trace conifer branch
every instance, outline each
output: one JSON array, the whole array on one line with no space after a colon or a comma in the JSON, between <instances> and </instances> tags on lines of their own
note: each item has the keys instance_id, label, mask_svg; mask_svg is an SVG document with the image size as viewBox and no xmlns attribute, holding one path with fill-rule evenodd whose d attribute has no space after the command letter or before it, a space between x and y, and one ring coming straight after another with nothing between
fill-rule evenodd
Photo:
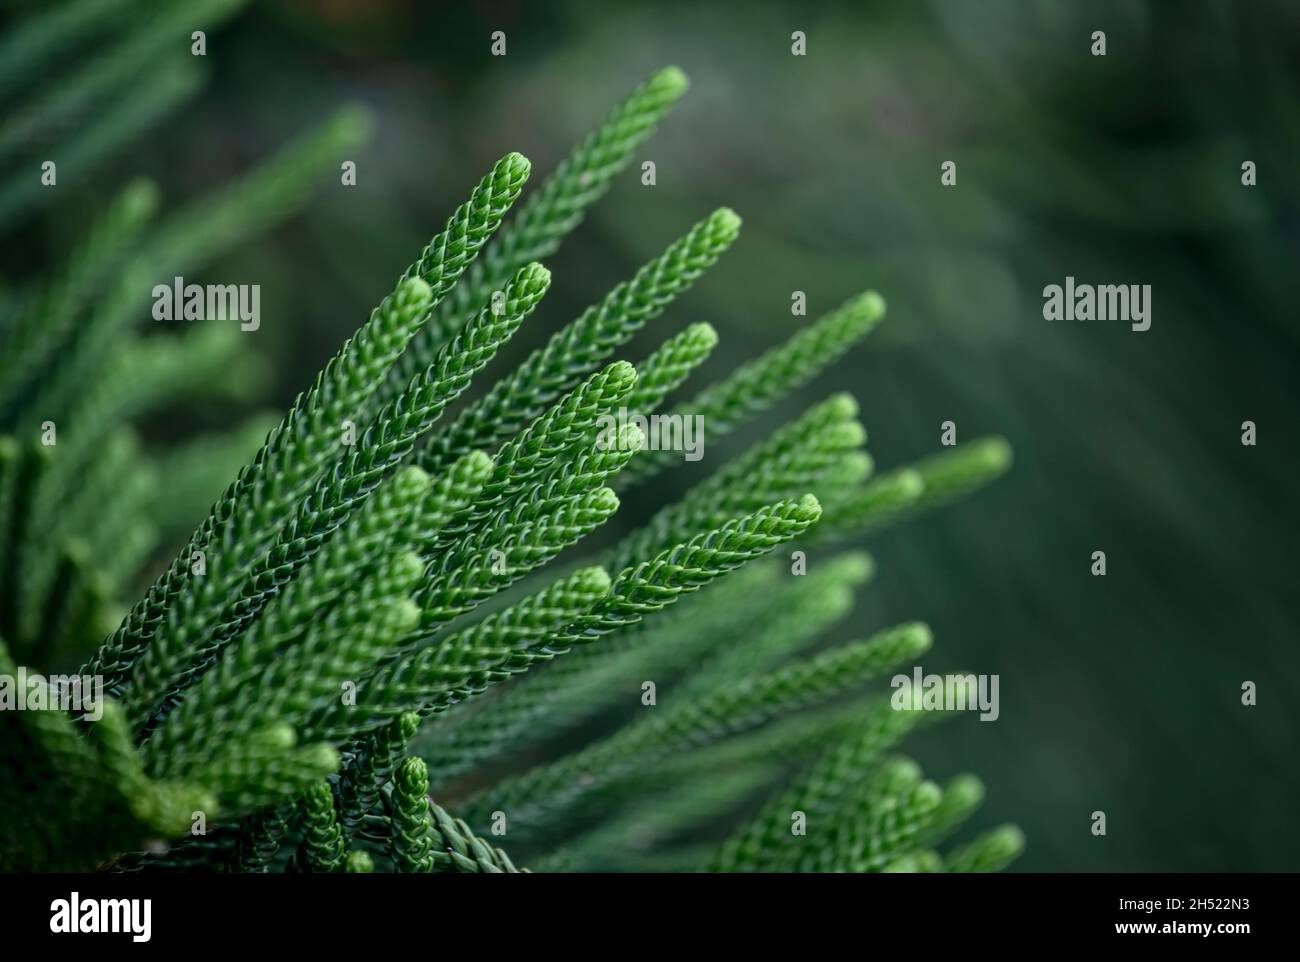
<instances>
[{"instance_id":1,"label":"conifer branch","mask_svg":"<svg viewBox=\"0 0 1300 962\"><path fill-rule=\"evenodd\" d=\"M727 378L705 389L693 398L676 406L673 412L686 416L702 416L712 437L717 439L813 378L874 328L885 315L884 299L872 291L851 299L796 334L786 342L739 368ZM649 452L631 467L627 480L641 481L679 462L670 452Z\"/></svg>"},{"instance_id":2,"label":"conifer branch","mask_svg":"<svg viewBox=\"0 0 1300 962\"><path fill-rule=\"evenodd\" d=\"M825 813L869 772L880 754L894 744L917 723L920 713L895 711L887 700L866 714L860 722L829 716L832 727L840 735L803 776L787 789L768 803L748 825L725 843L711 864L713 871L764 871L780 855L790 837L790 817L792 812ZM812 729L814 735L823 725L815 718ZM798 725L796 719L786 725Z\"/></svg>"},{"instance_id":3,"label":"conifer branch","mask_svg":"<svg viewBox=\"0 0 1300 962\"><path fill-rule=\"evenodd\" d=\"M895 715L886 703L883 710L869 700L855 698L845 702L807 710L785 718L776 719L756 730L736 735L687 754L660 762L660 771L664 779L671 782L687 780L712 771L727 770L762 763L773 758L815 759L829 744L833 744L862 724L864 717L873 718L885 712ZM612 782L611 791L641 792L640 779L634 775Z\"/></svg>"},{"instance_id":4,"label":"conifer branch","mask_svg":"<svg viewBox=\"0 0 1300 962\"><path fill-rule=\"evenodd\" d=\"M829 835L821 844L804 853L796 864L797 871L856 872L881 871L897 853L906 851L940 805L942 792L934 782L922 781L907 789L891 783L886 769L879 781L869 785L862 797L831 817Z\"/></svg>"},{"instance_id":5,"label":"conifer branch","mask_svg":"<svg viewBox=\"0 0 1300 962\"><path fill-rule=\"evenodd\" d=\"M16 25L0 43L0 85L8 87L42 63L60 52L119 12L128 0L75 0L69 3L45 9Z\"/></svg>"},{"instance_id":6,"label":"conifer branch","mask_svg":"<svg viewBox=\"0 0 1300 962\"><path fill-rule=\"evenodd\" d=\"M884 873L907 874L916 874L935 873L943 871L942 860L938 853L931 850L919 850L904 853L893 858L879 870Z\"/></svg>"},{"instance_id":7,"label":"conifer branch","mask_svg":"<svg viewBox=\"0 0 1300 962\"><path fill-rule=\"evenodd\" d=\"M990 872L1000 871L1017 858L1023 851L1025 842L1023 833L1014 826L1006 825L992 830L980 836L972 842L953 851L944 858L944 870L955 873Z\"/></svg>"},{"instance_id":8,"label":"conifer branch","mask_svg":"<svg viewBox=\"0 0 1300 962\"><path fill-rule=\"evenodd\" d=\"M413 465L390 477L335 534L274 600L274 609L267 611L254 630L244 637L228 664L246 673L272 662L280 647L299 637L322 612L326 612L345 592L375 570L377 560L388 553L416 547L417 522L431 493L429 478ZM195 658L177 674L173 689L181 689L206 672L229 640L234 638L252 618L237 607L232 617L214 628ZM246 583L244 598L256 604L266 592L265 584Z\"/></svg>"},{"instance_id":9,"label":"conifer branch","mask_svg":"<svg viewBox=\"0 0 1300 962\"><path fill-rule=\"evenodd\" d=\"M650 355L635 366L639 374L637 386L625 403L630 411L647 415L657 410L664 398L684 382L691 372L708 358L718 341L716 330L709 323L701 322L692 325L666 341Z\"/></svg>"},{"instance_id":10,"label":"conifer branch","mask_svg":"<svg viewBox=\"0 0 1300 962\"><path fill-rule=\"evenodd\" d=\"M491 449L511 437L543 412L546 406L598 366L609 355L699 278L737 238L741 219L725 207L698 224L656 259L643 266L630 281L621 283L531 355L507 377L498 382L484 397L464 411L452 425L436 434L420 455L418 463L432 474L457 452L470 448Z\"/></svg>"},{"instance_id":11,"label":"conifer branch","mask_svg":"<svg viewBox=\"0 0 1300 962\"><path fill-rule=\"evenodd\" d=\"M762 597L775 582L773 568L755 563L733 572L694 595L644 621L604 637L598 644L575 648L540 671L520 677L485 704L477 701L455 707L431 721L424 757L431 762L437 785L459 776L490 757L548 739L610 706L619 696L621 685L629 679L644 678L652 663L659 672L691 664L714 637L731 627L736 604L747 598Z\"/></svg>"},{"instance_id":12,"label":"conifer branch","mask_svg":"<svg viewBox=\"0 0 1300 962\"><path fill-rule=\"evenodd\" d=\"M212 198L203 199L165 222L121 269L119 278L66 347L37 391L28 392L22 414L27 421L67 413L94 382L104 375L102 358L112 355L115 343L154 283L202 263L287 215L301 204L316 181L312 175L366 135L367 115L356 109L345 109L324 127L288 145L253 172Z\"/></svg>"},{"instance_id":13,"label":"conifer branch","mask_svg":"<svg viewBox=\"0 0 1300 962\"><path fill-rule=\"evenodd\" d=\"M685 75L676 67L667 67L654 75L611 111L599 127L589 133L519 207L513 219L500 231L479 260L475 261L447 300L436 310L429 324L415 336L406 355L395 366L389 381L399 390L442 345L451 339L517 268L530 261L543 260L556 251L565 236L580 224L587 208L607 192L611 180L628 165L636 148L643 143L688 87Z\"/></svg>"},{"instance_id":14,"label":"conifer branch","mask_svg":"<svg viewBox=\"0 0 1300 962\"><path fill-rule=\"evenodd\" d=\"M950 451L928 457L912 466L921 478L924 490L916 508L922 509L954 500L982 487L1003 474L1011 465L1012 455L1010 446L1005 439L998 437L985 437L959 445Z\"/></svg>"},{"instance_id":15,"label":"conifer branch","mask_svg":"<svg viewBox=\"0 0 1300 962\"><path fill-rule=\"evenodd\" d=\"M283 719L305 736L311 729L300 728L312 709L344 696L343 684L355 681L412 630L420 615L409 596L424 568L418 557L402 551L343 598L315 628L263 666L256 663L256 644L231 652L180 703L144 747L155 770L181 770L197 761L196 747L202 742L230 741L244 736L266 719ZM250 692L263 692L250 704Z\"/></svg>"},{"instance_id":16,"label":"conifer branch","mask_svg":"<svg viewBox=\"0 0 1300 962\"><path fill-rule=\"evenodd\" d=\"M434 551L450 549L456 537L461 537L483 523L512 499L531 489L538 478L554 465L556 460L577 445L594 440L599 417L626 399L636 382L637 372L628 362L618 361L591 376L547 410L496 453L494 472L469 508L447 524Z\"/></svg>"},{"instance_id":17,"label":"conifer branch","mask_svg":"<svg viewBox=\"0 0 1300 962\"><path fill-rule=\"evenodd\" d=\"M135 181L123 191L74 252L59 277L29 303L5 332L6 362L0 369L0 421L6 420L2 413L12 411L14 395L23 388L22 378L43 370L49 358L65 340L80 309L96 289L103 285L112 269L120 264L124 253L132 248L157 208L157 190L150 181Z\"/></svg>"},{"instance_id":18,"label":"conifer branch","mask_svg":"<svg viewBox=\"0 0 1300 962\"><path fill-rule=\"evenodd\" d=\"M420 720L416 713L408 711L367 735L354 744L349 760L340 773L337 785L337 806L340 822L349 841L365 818L374 810L379 801L382 788L389 782L410 741L419 728Z\"/></svg>"},{"instance_id":19,"label":"conifer branch","mask_svg":"<svg viewBox=\"0 0 1300 962\"><path fill-rule=\"evenodd\" d=\"M816 520L818 509L814 499L775 505L700 535L685 544L665 551L650 562L624 570L614 582L609 596L547 640L548 646L566 648L583 643L535 678L524 678L485 717L469 716L467 722L455 722L444 732L434 757L438 779L450 777L507 745L555 731L588 711L598 711L614 689L609 675L590 669L606 661L604 647L625 651L632 644L654 652L684 633L686 623L698 629L692 637L707 639L724 628L729 618L719 618L716 626L707 619L707 611L726 612L732 610L722 598L700 610L693 610L689 619L665 623L661 632L638 633L642 617L652 612L659 612L727 573L742 579L735 586L736 597L751 593L757 586L740 567L800 533ZM596 646L586 643L615 631ZM733 590L725 578L718 590Z\"/></svg>"},{"instance_id":20,"label":"conifer branch","mask_svg":"<svg viewBox=\"0 0 1300 962\"><path fill-rule=\"evenodd\" d=\"M551 512L517 523L512 508L500 512L480 528L437 557L430 564L425 587L416 595L422 614L419 627L420 635L426 636L439 626L467 612L550 560L612 516L618 507L618 500L610 488L603 487L568 498Z\"/></svg>"},{"instance_id":21,"label":"conifer branch","mask_svg":"<svg viewBox=\"0 0 1300 962\"><path fill-rule=\"evenodd\" d=\"M170 279L255 236L300 208L327 171L336 176L339 159L346 156L367 140L374 121L367 108L351 103L340 108L318 125L296 136L248 174L217 191L198 198L167 218L150 237L142 258L151 266L152 282Z\"/></svg>"},{"instance_id":22,"label":"conifer branch","mask_svg":"<svg viewBox=\"0 0 1300 962\"><path fill-rule=\"evenodd\" d=\"M68 363L66 381L75 385L87 379L76 371L108 353L103 340L110 338L134 296L148 287L146 263L160 275L194 265L274 221L299 204L314 181L311 173L365 136L366 115L344 110L325 128L294 141L252 174L215 197L197 203L168 221L152 240L136 266L122 281L117 299L101 312L105 320L79 341L77 357ZM132 661L148 642L172 603L187 584L192 553L210 544L218 520L228 518L240 486L238 481L227 493L230 499L219 503L206 523L92 659L83 666L80 673L102 675L109 690L118 690Z\"/></svg>"},{"instance_id":23,"label":"conifer branch","mask_svg":"<svg viewBox=\"0 0 1300 962\"><path fill-rule=\"evenodd\" d=\"M827 506L826 523L817 533L819 540L836 540L876 530L913 508L920 500L924 491L924 483L919 473L908 467L873 477L861 488L841 492Z\"/></svg>"},{"instance_id":24,"label":"conifer branch","mask_svg":"<svg viewBox=\"0 0 1300 962\"><path fill-rule=\"evenodd\" d=\"M818 535L825 540L836 540L875 531L924 511L964 497L1001 476L1011 466L1011 448L1004 438L986 437L962 444L950 451L930 456L910 466L876 477L861 488L841 492L828 503L826 521L819 529Z\"/></svg>"},{"instance_id":25,"label":"conifer branch","mask_svg":"<svg viewBox=\"0 0 1300 962\"><path fill-rule=\"evenodd\" d=\"M60 142L59 170L61 175L80 181L87 179L97 166L142 136L198 93L206 73L196 58L174 55L159 64L155 72L138 75L118 96L67 134ZM37 179L26 177L11 177L0 186L0 230L5 229L49 198Z\"/></svg>"},{"instance_id":26,"label":"conifer branch","mask_svg":"<svg viewBox=\"0 0 1300 962\"><path fill-rule=\"evenodd\" d=\"M484 485L493 474L494 462L487 454L472 450L460 458L434 482L427 494L415 520L413 542L424 557L431 554L437 541L450 521L465 511L478 497ZM412 465L409 470L420 470Z\"/></svg>"},{"instance_id":27,"label":"conifer branch","mask_svg":"<svg viewBox=\"0 0 1300 962\"><path fill-rule=\"evenodd\" d=\"M93 460L97 445L118 426L164 404L191 398L247 400L267 377L266 367L257 355L245 352L236 327L212 325L184 336L145 338L125 348L106 364L96 378L82 389L63 417L68 426L60 440L57 485L51 485L55 498L76 489L78 477L87 461Z\"/></svg>"},{"instance_id":28,"label":"conifer branch","mask_svg":"<svg viewBox=\"0 0 1300 962\"><path fill-rule=\"evenodd\" d=\"M303 839L294 857L293 866L298 871L310 873L333 873L343 870L346 857L346 844L336 816L333 794L328 783L320 780L308 788L299 803L300 819L303 830Z\"/></svg>"},{"instance_id":29,"label":"conifer branch","mask_svg":"<svg viewBox=\"0 0 1300 962\"><path fill-rule=\"evenodd\" d=\"M943 857L934 848L981 803L982 785L965 775L938 789L910 761L879 756L931 713L838 697L930 643L924 626L908 625L798 661L790 660L847 611L872 565L865 554L819 555L807 571L761 558L783 544L849 537L975 490L1009 466L1007 443L990 437L874 478L854 400L837 394L747 450L597 559L506 594L616 512L619 477L647 479L675 457L642 449L646 438L614 413L654 414L714 349L717 332L697 323L660 342L637 369L610 356L710 268L738 235L739 217L722 207L563 329L443 426L438 420L538 304L551 278L535 260L555 250L684 90L685 78L671 67L636 90L502 226L530 171L519 154L503 157L280 421L176 453L143 456L127 421L181 396L246 400L266 372L229 327L207 327L187 337L133 337L128 328L151 285L198 266L292 211L370 123L355 107L285 148L250 174L146 230L155 192L141 182L117 198L52 281L0 292L0 630L20 656L59 664L110 632L81 673L105 677L111 697L102 709L16 711L0 729L0 763L18 777L0 780L0 868L108 868L121 871L516 872L512 860L429 799L430 772L441 790L486 758L527 751L595 716L637 716L614 734L493 785L478 777L462 812L474 824L501 810L526 853L552 852L543 864L674 870L968 871L1002 867L1024 843L1007 828ZM182 53L158 64L179 92L146 91L127 68L132 56L174 44L163 22L134 31L22 105L0 136L0 152L110 99L102 113L59 146L60 177L109 152L192 89L203 70ZM705 418L714 440L798 388L879 323L884 301L871 292L853 299L669 414ZM0 40L0 76L17 76L99 28L116 0L77 0L24 31L30 50ZM160 539L199 519L183 549L114 631L118 600ZM715 856L717 823L770 784L773 797ZM0 223L42 194L26 179L0 186ZM656 681L659 700L650 711L634 704L644 678ZM0 640L0 676L15 671L15 654ZM789 815L806 813L809 835L791 836ZM428 714L420 748L430 762L405 755ZM217 478L252 454L223 492ZM198 0L214 16L237 0ZM60 444L35 435L56 420Z\"/></svg>"},{"instance_id":30,"label":"conifer branch","mask_svg":"<svg viewBox=\"0 0 1300 962\"><path fill-rule=\"evenodd\" d=\"M231 871L239 873L259 873L267 871L271 862L278 854L284 837L289 828L291 811L288 806L277 806L252 815L241 824L231 865Z\"/></svg>"},{"instance_id":31,"label":"conifer branch","mask_svg":"<svg viewBox=\"0 0 1300 962\"><path fill-rule=\"evenodd\" d=\"M426 714L466 699L542 661L547 661L564 651L542 644L552 633L580 616L608 592L611 580L602 568L584 568L506 609L411 654L391 659L360 682L357 704L349 706L335 704L309 726L334 741L350 737L400 713L414 710Z\"/></svg>"},{"instance_id":32,"label":"conifer branch","mask_svg":"<svg viewBox=\"0 0 1300 962\"><path fill-rule=\"evenodd\" d=\"M931 637L923 625L907 625L880 634L869 640L834 649L816 657L742 682L732 690L701 697L628 727L611 738L547 766L504 781L485 796L472 798L464 807L471 822L490 806L514 812L518 820L568 803L578 795L612 779L635 764L647 764L686 747L695 747L758 725L774 716L821 702L928 648ZM585 781L577 776L585 772L590 776Z\"/></svg>"},{"instance_id":33,"label":"conifer branch","mask_svg":"<svg viewBox=\"0 0 1300 962\"><path fill-rule=\"evenodd\" d=\"M10 163L16 154L37 143L52 129L76 124L105 93L121 87L146 65L166 58L169 44L196 28L210 28L231 15L244 0L195 0L186 4L158 10L141 29L131 31L104 56L94 57L55 83L42 87L39 94L14 111L0 134L0 158ZM19 55L17 68L10 66L11 71L23 69L32 61Z\"/></svg>"},{"instance_id":34,"label":"conifer branch","mask_svg":"<svg viewBox=\"0 0 1300 962\"><path fill-rule=\"evenodd\" d=\"M653 794L566 843L558 854L564 859L564 871L635 870L644 856L671 844L674 837L734 809L763 786L775 781L778 776L777 766L759 764L736 770L721 770L697 776L683 783L673 783L671 788ZM542 865L536 865L534 870L541 871Z\"/></svg>"},{"instance_id":35,"label":"conifer branch","mask_svg":"<svg viewBox=\"0 0 1300 962\"><path fill-rule=\"evenodd\" d=\"M427 769L421 758L405 757L394 772L392 796L390 800L391 818L390 853L396 871L403 873L429 873L434 871L435 861L433 854L434 831L428 791L429 786Z\"/></svg>"},{"instance_id":36,"label":"conifer branch","mask_svg":"<svg viewBox=\"0 0 1300 962\"><path fill-rule=\"evenodd\" d=\"M280 804L297 797L337 769L340 761L337 751L331 746L321 743L300 746L291 726L281 723L274 723L237 742L216 742L217 748L195 768L193 783L213 787L218 805L212 810L224 817L237 817Z\"/></svg>"},{"instance_id":37,"label":"conifer branch","mask_svg":"<svg viewBox=\"0 0 1300 962\"><path fill-rule=\"evenodd\" d=\"M943 786L941 802L917 837L917 845L932 845L944 839L966 821L983 802L985 794L984 784L974 775L967 774L954 777Z\"/></svg>"},{"instance_id":38,"label":"conifer branch","mask_svg":"<svg viewBox=\"0 0 1300 962\"><path fill-rule=\"evenodd\" d=\"M720 690L737 681L767 670L794 654L846 615L852 609L855 589L865 583L874 571L870 559L864 553L850 553L822 563L805 577L808 583L785 586L770 599L755 605L763 613L758 619L745 619L743 636L722 638L695 668L670 689L672 699L684 699Z\"/></svg>"},{"instance_id":39,"label":"conifer branch","mask_svg":"<svg viewBox=\"0 0 1300 962\"><path fill-rule=\"evenodd\" d=\"M602 634L637 623L647 614L672 604L685 595L696 591L716 578L758 557L807 530L820 516L820 505L812 495L805 495L802 499L779 502L737 519L661 553L652 560L625 569L616 577L609 596L585 615L555 635L553 641L558 644L575 644L593 641Z\"/></svg>"},{"instance_id":40,"label":"conifer branch","mask_svg":"<svg viewBox=\"0 0 1300 962\"><path fill-rule=\"evenodd\" d=\"M843 493L857 488L866 482L874 473L875 463L867 451L850 451L843 455L827 469L822 479L822 487L827 493L827 500L837 500Z\"/></svg>"},{"instance_id":41,"label":"conifer branch","mask_svg":"<svg viewBox=\"0 0 1300 962\"><path fill-rule=\"evenodd\" d=\"M507 293L507 311L498 317L485 310L471 327L449 344L421 379L413 382L408 392L384 408L361 439L343 455L330 471L319 476L293 521L280 531L275 544L245 579L255 590L241 599L234 619L244 625L318 548L323 542L398 464L428 427L517 328L549 286L549 272L536 265L520 272L517 286ZM132 675L132 703L142 707L153 704L175 672L189 662L193 643L187 639L198 636L211 608L200 607L206 599L219 598L222 587L234 578L216 575L196 581L188 593L180 594L178 608L167 617L171 631L157 636Z\"/></svg>"},{"instance_id":42,"label":"conifer branch","mask_svg":"<svg viewBox=\"0 0 1300 962\"><path fill-rule=\"evenodd\" d=\"M428 490L428 477L414 467L398 474L373 497L303 570L300 575L276 601L274 608L240 643L240 647L226 663L228 672L238 669L246 674L270 661L279 646L303 632L320 611L326 610L342 593L368 571L367 566L381 549L393 543L394 531L411 535L417 511ZM229 640L235 637L246 621L237 610L224 624L216 626L198 651L186 660L162 665L162 646L153 647L140 665L146 667L158 663L158 676L165 675L173 691L183 688L201 675L215 661ZM136 685L127 693L126 704L142 713L156 710L145 696L151 690L144 685ZM247 594L254 603L261 599L266 583L247 583ZM174 644L178 650L188 643L182 634ZM410 543L398 540L397 547Z\"/></svg>"},{"instance_id":43,"label":"conifer branch","mask_svg":"<svg viewBox=\"0 0 1300 962\"><path fill-rule=\"evenodd\" d=\"M475 835L465 821L451 816L435 802L430 799L429 806L433 817L434 859L436 871L500 874L516 874L521 872L513 863L507 853L499 848L494 848Z\"/></svg>"},{"instance_id":44,"label":"conifer branch","mask_svg":"<svg viewBox=\"0 0 1300 962\"><path fill-rule=\"evenodd\" d=\"M714 527L726 520L815 488L822 473L840 457L865 442L865 430L855 421L856 403L847 395L839 394L820 404L692 489L683 500L662 509L642 528L626 537L614 550L607 564L616 571L650 554L686 540L695 532Z\"/></svg>"}]
</instances>

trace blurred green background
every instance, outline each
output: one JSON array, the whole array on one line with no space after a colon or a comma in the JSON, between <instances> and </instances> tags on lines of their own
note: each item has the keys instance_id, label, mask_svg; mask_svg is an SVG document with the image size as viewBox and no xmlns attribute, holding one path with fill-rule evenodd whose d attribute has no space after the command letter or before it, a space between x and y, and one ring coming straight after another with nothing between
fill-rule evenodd
<instances>
[{"instance_id":1,"label":"blurred green background","mask_svg":"<svg viewBox=\"0 0 1300 962\"><path fill-rule=\"evenodd\" d=\"M704 463L672 473L656 493L666 501L762 432L837 388L856 394L881 468L937 450L941 421L955 421L959 441L997 432L1012 440L1018 461L1009 476L977 497L871 540L880 571L843 633L855 635L913 617L931 622L938 641L925 670L999 673L1002 717L992 724L963 717L907 745L933 777L975 770L990 789L976 828L1015 820L1029 837L1019 870L1300 870L1296 604L1296 417L1300 412L1300 281L1297 270L1300 6L1292 2L1059 2L1040 0L857 3L427 3L366 0L257 2L209 36L204 91L126 154L100 169L84 201L97 207L131 175L155 176L169 206L230 178L348 100L369 104L379 121L352 190L322 188L311 211L209 272L263 286L258 348L275 362L271 402L286 404L360 322L493 159L513 148L531 157L538 178L625 93L660 66L675 62L692 77L692 90L640 157L658 165L653 189L629 170L549 265L555 273L553 292L495 369L503 369L717 206L733 206L746 220L740 243L624 357L695 320L711 320L723 340L696 384L712 379L791 333L790 292L807 291L810 318L870 286L888 298L890 317L870 341L757 429L707 448ZM1154 322L1145 334L1121 322L1045 322L1040 291L1069 275L1083 282L1151 284ZM6 261L42 263L85 227L75 201L30 224L31 243ZM204 412L178 411L154 431L177 431ZM1241 421L1258 423L1258 447L1240 445ZM1092 551L1107 552L1109 575L1089 576ZM489 55L491 31L507 32L507 57ZM1258 707L1240 705L1242 681L1259 685ZM1089 55L1092 30L1107 32L1107 56ZM807 57L790 55L791 31L807 33ZM1240 185L1242 161L1257 163L1258 187ZM1107 812L1107 837L1089 834L1093 810ZM940 186L940 163L957 163L957 186Z\"/></svg>"}]
</instances>

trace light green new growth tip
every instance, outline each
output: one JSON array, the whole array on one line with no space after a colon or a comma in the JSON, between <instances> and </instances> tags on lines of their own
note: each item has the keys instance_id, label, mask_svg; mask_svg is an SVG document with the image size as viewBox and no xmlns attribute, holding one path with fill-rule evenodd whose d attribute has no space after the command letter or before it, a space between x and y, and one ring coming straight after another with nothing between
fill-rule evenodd
<instances>
[{"instance_id":1,"label":"light green new growth tip","mask_svg":"<svg viewBox=\"0 0 1300 962\"><path fill-rule=\"evenodd\" d=\"M687 77L676 67L667 67L656 74L617 106L597 129L588 134L530 196L453 293L412 345L408 356L395 365L391 379L399 388L438 347L453 337L470 315L484 304L514 270L525 263L546 258L556 251L565 236L580 224L587 208L606 193L613 178L631 162L634 153L687 89Z\"/></svg>"}]
</instances>

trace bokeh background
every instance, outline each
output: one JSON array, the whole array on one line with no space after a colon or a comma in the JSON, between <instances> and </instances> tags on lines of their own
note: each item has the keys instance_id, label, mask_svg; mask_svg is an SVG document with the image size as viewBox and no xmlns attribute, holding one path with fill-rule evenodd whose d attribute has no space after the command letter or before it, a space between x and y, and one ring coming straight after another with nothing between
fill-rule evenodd
<instances>
[{"instance_id":1,"label":"bokeh background","mask_svg":"<svg viewBox=\"0 0 1300 962\"><path fill-rule=\"evenodd\" d=\"M322 189L308 212L207 272L261 285L267 404L286 405L368 312L491 162L510 148L528 154L539 177L625 93L660 66L675 62L691 76L692 90L640 156L658 165L653 189L629 170L552 260L553 292L498 365L507 366L714 208L731 205L746 220L740 243L625 356L696 319L713 322L722 338L701 383L790 335L790 292L807 291L810 317L869 287L886 295L890 316L868 342L763 424L769 427L838 388L857 395L882 468L937 450L941 421L955 421L959 441L998 432L1014 443L1016 467L989 491L871 540L879 571L844 631L856 635L912 617L929 621L938 639L925 670L999 673L1002 717L994 724L963 717L907 743L933 777L975 770L990 790L976 828L1015 820L1029 837L1019 870L1300 870L1296 549L1300 336L1298 264L1300 7L1290 2L967 0L865 3L425 3L388 0L273 0L252 4L210 34L202 87L133 147L97 169L91 186L27 226L4 259L10 279L49 261L129 177L155 177L169 206L228 180L347 101L368 104L378 121L354 190ZM1118 322L1045 322L1040 291L1069 274L1083 282L1151 284L1154 322L1145 334ZM707 450L704 464L674 472L657 493L666 501L757 435L749 431ZM185 409L159 416L148 429L165 436L233 413ZM490 56L491 31L507 32L507 56ZM1107 577L1089 575L1093 550L1107 552ZM1240 423L1257 422L1259 445L1242 447ZM1091 32L1106 31L1108 55L1090 56ZM940 186L940 163L957 163L957 186ZM1241 706L1242 681L1258 684L1259 705ZM807 56L790 55L791 31L807 33ZM1093 811L1107 812L1107 837L1090 835ZM1242 161L1256 162L1258 186L1241 186Z\"/></svg>"}]
</instances>

